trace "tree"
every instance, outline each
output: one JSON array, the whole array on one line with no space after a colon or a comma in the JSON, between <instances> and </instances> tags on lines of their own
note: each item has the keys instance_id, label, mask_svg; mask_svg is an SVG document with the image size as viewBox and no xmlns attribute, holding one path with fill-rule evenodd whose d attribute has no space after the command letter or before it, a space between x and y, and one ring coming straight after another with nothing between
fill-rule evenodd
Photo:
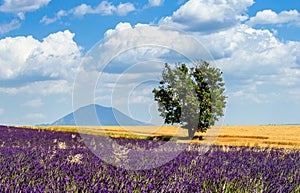
<instances>
[{"instance_id":1,"label":"tree","mask_svg":"<svg viewBox=\"0 0 300 193\"><path fill-rule=\"evenodd\" d=\"M223 111L226 105L226 96L224 95L225 89L225 85L222 78L222 73L219 68L212 67L207 61L197 61L195 67L189 68L184 64L177 64L173 70L166 62L162 75L162 79L159 84L159 88L153 88L154 98L158 103L158 109L166 124L172 124L176 123L181 124L184 128L188 129L189 137L192 138L196 131L204 132L224 115Z\"/></svg>"}]
</instances>

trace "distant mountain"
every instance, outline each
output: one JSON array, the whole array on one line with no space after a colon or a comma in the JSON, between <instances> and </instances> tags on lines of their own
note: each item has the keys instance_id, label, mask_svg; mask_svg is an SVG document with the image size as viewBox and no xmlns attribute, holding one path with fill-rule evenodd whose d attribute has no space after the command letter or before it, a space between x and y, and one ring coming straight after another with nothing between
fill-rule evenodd
<instances>
[{"instance_id":1,"label":"distant mountain","mask_svg":"<svg viewBox=\"0 0 300 193\"><path fill-rule=\"evenodd\" d=\"M148 124L135 120L124 114L118 110L114 108L110 107L106 107L99 105L95 104L91 104L80 108L74 112L67 115L59 119L51 124L49 125L56 126L73 126L77 125L82 126L100 126L98 125L107 126L131 126L148 125ZM75 121L76 118L76 123Z\"/></svg>"}]
</instances>

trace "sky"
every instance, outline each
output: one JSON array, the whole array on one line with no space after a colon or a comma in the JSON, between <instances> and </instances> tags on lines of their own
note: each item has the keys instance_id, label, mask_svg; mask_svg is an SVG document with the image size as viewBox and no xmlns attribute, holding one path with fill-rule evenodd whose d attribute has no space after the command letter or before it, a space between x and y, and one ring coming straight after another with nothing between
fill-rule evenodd
<instances>
[{"instance_id":1,"label":"sky","mask_svg":"<svg viewBox=\"0 0 300 193\"><path fill-rule=\"evenodd\" d=\"M159 118L155 115L156 107L151 92L164 63L188 62L203 58L222 70L226 88L227 104L225 115L221 120L223 125L295 124L300 122L300 45L300 1L294 0L162 0L121 1L81 0L76 1L62 0L0 0L0 124L11 125L32 125L44 123L51 123L81 106L93 102L106 106L113 106L136 119L150 122Z\"/></svg>"}]
</instances>

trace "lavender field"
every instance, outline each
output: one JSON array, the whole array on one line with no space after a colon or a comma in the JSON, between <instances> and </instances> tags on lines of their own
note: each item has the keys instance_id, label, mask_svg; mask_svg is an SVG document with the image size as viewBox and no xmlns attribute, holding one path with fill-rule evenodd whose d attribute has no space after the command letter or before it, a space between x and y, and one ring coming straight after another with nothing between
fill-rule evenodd
<instances>
[{"instance_id":1,"label":"lavender field","mask_svg":"<svg viewBox=\"0 0 300 193\"><path fill-rule=\"evenodd\" d=\"M204 153L200 151L202 145L192 144L176 158L166 164L150 170L128 170L108 164L96 156L86 147L78 133L69 133L41 130L36 130L7 127L0 127L0 192L300 192L300 151L295 149L264 149L256 147L212 146ZM124 139L115 139L121 145L125 146L129 144L147 149L156 147L165 142L148 140Z\"/></svg>"}]
</instances>

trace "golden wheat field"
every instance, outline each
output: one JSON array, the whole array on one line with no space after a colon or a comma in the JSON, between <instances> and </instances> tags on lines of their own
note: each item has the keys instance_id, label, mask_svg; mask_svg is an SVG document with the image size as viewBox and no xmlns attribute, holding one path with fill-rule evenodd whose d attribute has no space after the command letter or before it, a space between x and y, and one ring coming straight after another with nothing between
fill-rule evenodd
<instances>
[{"instance_id":1,"label":"golden wheat field","mask_svg":"<svg viewBox=\"0 0 300 193\"><path fill-rule=\"evenodd\" d=\"M213 127L206 132L208 133L196 133L197 138L187 141L191 143L202 143L222 145L243 146L277 147L292 148L300 148L300 126L288 126L280 125L278 126L227 126ZM188 142L180 137L187 137L187 130L177 126L113 126L91 127L58 126L33 127L24 126L28 128L52 130L64 132L77 132L85 134L102 135L107 135L115 137L138 137L142 138L146 136L166 136L173 137L180 142ZM200 135L203 139L198 139Z\"/></svg>"}]
</instances>

